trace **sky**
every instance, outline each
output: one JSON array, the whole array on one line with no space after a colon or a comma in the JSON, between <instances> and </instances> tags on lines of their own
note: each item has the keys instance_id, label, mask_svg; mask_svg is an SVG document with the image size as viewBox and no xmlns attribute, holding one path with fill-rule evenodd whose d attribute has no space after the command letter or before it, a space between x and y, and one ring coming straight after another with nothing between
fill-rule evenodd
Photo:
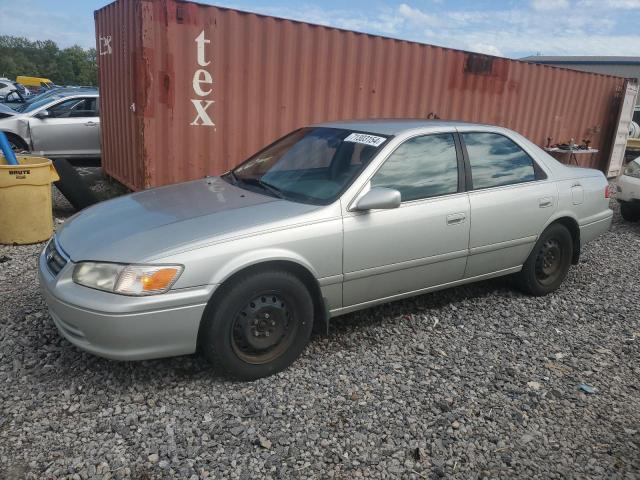
<instances>
[{"instance_id":1,"label":"sky","mask_svg":"<svg viewBox=\"0 0 640 480\"><path fill-rule=\"evenodd\" d=\"M519 58L530 55L640 55L640 0L405 0L401 1L365 0L346 1L332 0L221 0L201 2L207 3L380 35L513 58ZM50 39L65 47L77 44L86 48L95 46L93 11L109 3L104 0L0 0L0 34L15 35L41 40Z\"/></svg>"}]
</instances>

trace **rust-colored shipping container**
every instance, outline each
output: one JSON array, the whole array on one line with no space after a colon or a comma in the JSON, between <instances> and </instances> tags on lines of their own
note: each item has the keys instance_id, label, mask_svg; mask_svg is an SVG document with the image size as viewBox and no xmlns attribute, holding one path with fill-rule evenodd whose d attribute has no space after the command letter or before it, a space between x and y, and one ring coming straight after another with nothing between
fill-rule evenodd
<instances>
[{"instance_id":1,"label":"rust-colored shipping container","mask_svg":"<svg viewBox=\"0 0 640 480\"><path fill-rule=\"evenodd\" d=\"M545 66L304 23L189 2L170 0L119 0L95 12L101 98L103 167L108 174L134 190L222 173L283 134L309 123L350 118L408 117L453 119L502 125L518 131L543 147L551 136L553 143L586 139L601 152L592 157L580 155L581 163L605 170L608 161L626 81L621 78Z\"/></svg>"}]
</instances>

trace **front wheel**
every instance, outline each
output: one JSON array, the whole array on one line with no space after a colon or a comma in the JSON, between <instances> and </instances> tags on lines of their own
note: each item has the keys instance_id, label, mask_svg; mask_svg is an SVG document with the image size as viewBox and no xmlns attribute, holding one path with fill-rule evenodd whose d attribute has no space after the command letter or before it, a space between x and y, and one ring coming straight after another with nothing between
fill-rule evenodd
<instances>
[{"instance_id":1,"label":"front wheel","mask_svg":"<svg viewBox=\"0 0 640 480\"><path fill-rule=\"evenodd\" d=\"M523 266L522 271L515 275L517 283L524 292L536 296L543 296L556 290L565 279L570 267L573 254L573 243L571 235L567 228L560 224L552 224L541 235Z\"/></svg>"},{"instance_id":2,"label":"front wheel","mask_svg":"<svg viewBox=\"0 0 640 480\"><path fill-rule=\"evenodd\" d=\"M23 153L28 151L27 145L22 140L18 138L13 135L6 135L10 147L16 154Z\"/></svg>"},{"instance_id":3,"label":"front wheel","mask_svg":"<svg viewBox=\"0 0 640 480\"><path fill-rule=\"evenodd\" d=\"M639 221L640 219L640 203L631 203L624 201L626 202L620 202L620 213L624 220L632 222Z\"/></svg>"},{"instance_id":4,"label":"front wheel","mask_svg":"<svg viewBox=\"0 0 640 480\"><path fill-rule=\"evenodd\" d=\"M300 279L288 272L282 271L265 271L241 277L227 285L221 286L222 290L206 311L199 341L200 349L219 371L228 376L248 380L269 376L286 368L299 357L309 340L313 324L313 300L308 290Z\"/></svg>"}]
</instances>

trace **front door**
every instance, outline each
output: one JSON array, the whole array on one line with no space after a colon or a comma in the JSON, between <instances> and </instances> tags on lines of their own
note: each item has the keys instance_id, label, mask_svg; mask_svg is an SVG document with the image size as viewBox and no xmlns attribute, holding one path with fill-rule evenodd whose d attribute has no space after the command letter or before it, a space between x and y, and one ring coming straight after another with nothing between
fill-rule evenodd
<instances>
[{"instance_id":1,"label":"front door","mask_svg":"<svg viewBox=\"0 0 640 480\"><path fill-rule=\"evenodd\" d=\"M401 192L402 204L397 209L347 213L344 217L343 304L347 307L402 295L463 279L468 249L469 229L469 201L463 187L462 176L458 174L463 167L453 132L418 136L407 140L394 151L371 179L370 186L394 188Z\"/></svg>"},{"instance_id":2,"label":"front door","mask_svg":"<svg viewBox=\"0 0 640 480\"><path fill-rule=\"evenodd\" d=\"M100 157L100 123L97 104L97 97L87 97L85 98L75 98L63 100L54 105L47 108L49 116L45 118L30 117L29 121L33 150L45 156L58 157Z\"/></svg>"}]
</instances>

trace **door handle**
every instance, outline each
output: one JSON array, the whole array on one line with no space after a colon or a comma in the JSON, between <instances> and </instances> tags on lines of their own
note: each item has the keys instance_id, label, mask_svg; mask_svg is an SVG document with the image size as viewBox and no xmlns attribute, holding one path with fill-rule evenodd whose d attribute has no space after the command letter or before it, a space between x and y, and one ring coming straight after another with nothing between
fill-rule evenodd
<instances>
[{"instance_id":1,"label":"door handle","mask_svg":"<svg viewBox=\"0 0 640 480\"><path fill-rule=\"evenodd\" d=\"M93 121L89 121L84 124L86 126L91 126L89 127L96 126L98 125L98 123Z\"/></svg>"},{"instance_id":2,"label":"door handle","mask_svg":"<svg viewBox=\"0 0 640 480\"><path fill-rule=\"evenodd\" d=\"M454 225L464 223L466 219L466 214L464 213L453 213L455 214L450 214L446 216L446 221L448 225Z\"/></svg>"},{"instance_id":3,"label":"door handle","mask_svg":"<svg viewBox=\"0 0 640 480\"><path fill-rule=\"evenodd\" d=\"M541 208L545 208L550 207L553 205L553 201L552 197L544 197L539 199L539 207Z\"/></svg>"}]
</instances>

